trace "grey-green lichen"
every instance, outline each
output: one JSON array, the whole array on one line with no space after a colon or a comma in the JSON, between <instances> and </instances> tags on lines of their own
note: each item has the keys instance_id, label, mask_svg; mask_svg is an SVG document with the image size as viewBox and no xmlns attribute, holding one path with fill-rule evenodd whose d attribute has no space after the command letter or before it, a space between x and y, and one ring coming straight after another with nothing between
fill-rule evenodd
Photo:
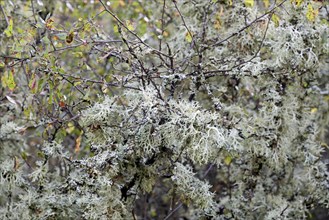
<instances>
[{"instance_id":1,"label":"grey-green lichen","mask_svg":"<svg viewBox=\"0 0 329 220\"><path fill-rule=\"evenodd\" d=\"M53 139L47 135L47 129L58 121L37 119L31 113L24 122L19 116L21 110L9 103L0 106L1 110L7 108L8 113L0 119L0 219L133 219L137 215L134 211L144 196L155 197L150 203L167 202L168 209L160 216L168 219L176 211L186 218L195 219L209 218L222 219L306 219L310 210L315 206L319 205L329 208L329 182L326 164L322 159L324 137L327 133L328 111L327 55L329 51L328 26L325 16L319 16L313 21L309 21L305 15L312 1L306 1L299 7L292 1L273 2L268 10L264 10L264 6L246 7L242 1L230 5L228 1L173 1L162 7L163 1L139 1L154 20L164 15L169 36L163 40L164 31L154 24L155 35L145 33L143 43L127 28L121 27L119 34L123 46L97 45L97 58L107 59L102 53L107 50L119 57L113 68L121 74L113 76L113 84L101 81L103 87L114 85L118 87L111 94L99 95L101 101L79 110L79 122L75 121L82 129L84 153L79 157L73 154L70 143L74 142L75 148L80 147L77 140ZM30 149L20 132L23 124L34 120L40 122L45 129L41 136L45 139ZM106 41L111 34L98 33L90 38L100 43ZM98 83L93 78L72 85L77 88L84 83ZM60 108L62 114L69 112L65 105ZM158 51L160 39L166 42ZM277 16L280 21L273 21L273 16ZM168 19L171 13L176 19Z\"/></svg>"}]
</instances>

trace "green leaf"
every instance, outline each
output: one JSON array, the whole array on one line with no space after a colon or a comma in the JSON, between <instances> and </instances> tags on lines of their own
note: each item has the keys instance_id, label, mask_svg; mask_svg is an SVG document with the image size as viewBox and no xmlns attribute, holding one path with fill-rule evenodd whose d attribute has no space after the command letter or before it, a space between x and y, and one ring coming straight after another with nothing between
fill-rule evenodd
<instances>
[{"instance_id":1,"label":"green leaf","mask_svg":"<svg viewBox=\"0 0 329 220\"><path fill-rule=\"evenodd\" d=\"M138 26L138 34L143 35L147 32L147 24L143 19Z\"/></svg>"},{"instance_id":2,"label":"green leaf","mask_svg":"<svg viewBox=\"0 0 329 220\"><path fill-rule=\"evenodd\" d=\"M80 81L76 81L76 83L75 81L73 85L76 86L81 85L83 83Z\"/></svg>"},{"instance_id":3,"label":"green leaf","mask_svg":"<svg viewBox=\"0 0 329 220\"><path fill-rule=\"evenodd\" d=\"M118 25L114 25L113 29L114 33L119 33L119 29Z\"/></svg>"},{"instance_id":4,"label":"green leaf","mask_svg":"<svg viewBox=\"0 0 329 220\"><path fill-rule=\"evenodd\" d=\"M277 27L278 27L280 23L280 21L279 23L280 19L278 15L274 14L273 13L271 19L274 23L276 28Z\"/></svg>"},{"instance_id":5,"label":"green leaf","mask_svg":"<svg viewBox=\"0 0 329 220\"><path fill-rule=\"evenodd\" d=\"M41 151L38 151L37 154L38 157L44 159L45 158L45 154Z\"/></svg>"},{"instance_id":6,"label":"green leaf","mask_svg":"<svg viewBox=\"0 0 329 220\"><path fill-rule=\"evenodd\" d=\"M47 45L50 44L50 41L48 37L46 36L42 38L42 42Z\"/></svg>"},{"instance_id":7,"label":"green leaf","mask_svg":"<svg viewBox=\"0 0 329 220\"><path fill-rule=\"evenodd\" d=\"M61 40L66 40L66 38L67 34L63 33L58 33L56 36Z\"/></svg>"},{"instance_id":8,"label":"green leaf","mask_svg":"<svg viewBox=\"0 0 329 220\"><path fill-rule=\"evenodd\" d=\"M53 102L53 92L50 92L48 100L48 104L52 104Z\"/></svg>"},{"instance_id":9,"label":"green leaf","mask_svg":"<svg viewBox=\"0 0 329 220\"><path fill-rule=\"evenodd\" d=\"M268 0L263 0L263 1L265 8L268 8L270 4L270 1Z\"/></svg>"},{"instance_id":10,"label":"green leaf","mask_svg":"<svg viewBox=\"0 0 329 220\"><path fill-rule=\"evenodd\" d=\"M245 0L245 3L246 7L253 7L254 5L254 0Z\"/></svg>"},{"instance_id":11,"label":"green leaf","mask_svg":"<svg viewBox=\"0 0 329 220\"><path fill-rule=\"evenodd\" d=\"M314 10L313 6L309 3L307 7L307 11L306 16L309 21L314 22L316 17L317 17L318 13L318 10Z\"/></svg>"},{"instance_id":12,"label":"green leaf","mask_svg":"<svg viewBox=\"0 0 329 220\"><path fill-rule=\"evenodd\" d=\"M0 61L0 68L4 68L5 67L5 63L2 61Z\"/></svg>"},{"instance_id":13,"label":"green leaf","mask_svg":"<svg viewBox=\"0 0 329 220\"><path fill-rule=\"evenodd\" d=\"M226 156L224 160L224 162L226 165L230 165L230 164L232 161L232 157L230 156Z\"/></svg>"},{"instance_id":14,"label":"green leaf","mask_svg":"<svg viewBox=\"0 0 329 220\"><path fill-rule=\"evenodd\" d=\"M86 23L84 27L84 31L87 32L89 32L91 29L91 24L90 23Z\"/></svg>"},{"instance_id":15,"label":"green leaf","mask_svg":"<svg viewBox=\"0 0 329 220\"><path fill-rule=\"evenodd\" d=\"M83 57L83 52L73 52L72 55L73 53L74 57L81 58Z\"/></svg>"},{"instance_id":16,"label":"green leaf","mask_svg":"<svg viewBox=\"0 0 329 220\"><path fill-rule=\"evenodd\" d=\"M192 39L192 34L188 31L186 34L185 39L187 42L191 43L193 38Z\"/></svg>"},{"instance_id":17,"label":"green leaf","mask_svg":"<svg viewBox=\"0 0 329 220\"><path fill-rule=\"evenodd\" d=\"M9 22L9 24L7 28L4 32L5 33L7 37L11 37L13 34L13 19L10 19Z\"/></svg>"},{"instance_id":18,"label":"green leaf","mask_svg":"<svg viewBox=\"0 0 329 220\"><path fill-rule=\"evenodd\" d=\"M37 91L40 92L44 83L44 78L42 78L38 81L37 86L38 84Z\"/></svg>"},{"instance_id":19,"label":"green leaf","mask_svg":"<svg viewBox=\"0 0 329 220\"><path fill-rule=\"evenodd\" d=\"M8 75L7 81L7 85L10 90L14 90L16 86L15 80L14 79L14 75L13 71L10 71Z\"/></svg>"},{"instance_id":20,"label":"green leaf","mask_svg":"<svg viewBox=\"0 0 329 220\"><path fill-rule=\"evenodd\" d=\"M74 131L75 127L73 123L71 122L69 122L66 129L66 132L70 134Z\"/></svg>"},{"instance_id":21,"label":"green leaf","mask_svg":"<svg viewBox=\"0 0 329 220\"><path fill-rule=\"evenodd\" d=\"M135 28L133 24L130 20L126 20L126 25L128 29L128 30L133 31L135 30Z\"/></svg>"},{"instance_id":22,"label":"green leaf","mask_svg":"<svg viewBox=\"0 0 329 220\"><path fill-rule=\"evenodd\" d=\"M21 155L22 159L26 161L27 159L27 153L23 151L22 153L21 151Z\"/></svg>"},{"instance_id":23,"label":"green leaf","mask_svg":"<svg viewBox=\"0 0 329 220\"><path fill-rule=\"evenodd\" d=\"M303 2L303 0L291 0L291 3L296 5L297 7L301 6L301 5Z\"/></svg>"},{"instance_id":24,"label":"green leaf","mask_svg":"<svg viewBox=\"0 0 329 220\"><path fill-rule=\"evenodd\" d=\"M28 118L30 117L31 110L32 112L31 106L28 106L26 109L25 107L23 112L25 117Z\"/></svg>"}]
</instances>

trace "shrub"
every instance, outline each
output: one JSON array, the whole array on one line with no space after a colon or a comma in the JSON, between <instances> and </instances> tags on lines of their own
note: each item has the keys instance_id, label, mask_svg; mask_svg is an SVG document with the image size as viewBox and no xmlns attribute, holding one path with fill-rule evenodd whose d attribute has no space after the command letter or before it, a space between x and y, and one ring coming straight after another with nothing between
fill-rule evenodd
<instances>
[{"instance_id":1,"label":"shrub","mask_svg":"<svg viewBox=\"0 0 329 220\"><path fill-rule=\"evenodd\" d=\"M329 207L328 173L324 157L328 112L328 5L325 1L242 1L218 0L98 1L42 1L17 1L1 2L1 15L6 25L0 39L2 44L0 66L1 70L0 185L0 218L5 219L165 219L183 217L191 219L307 219L315 206Z\"/></svg>"}]
</instances>

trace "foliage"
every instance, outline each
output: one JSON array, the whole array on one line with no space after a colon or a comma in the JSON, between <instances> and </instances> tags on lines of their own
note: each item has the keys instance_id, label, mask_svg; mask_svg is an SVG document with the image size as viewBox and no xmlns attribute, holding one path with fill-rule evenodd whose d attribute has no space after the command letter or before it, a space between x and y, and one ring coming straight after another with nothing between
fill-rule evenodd
<instances>
[{"instance_id":1,"label":"foliage","mask_svg":"<svg viewBox=\"0 0 329 220\"><path fill-rule=\"evenodd\" d=\"M1 75L0 98L0 219L164 219L184 217L191 219L304 219L312 217L311 211L318 206L329 208L329 177L323 153L326 149L329 99L328 68L329 44L328 40L329 4L325 1L297 0L265 1L199 0L179 0L135 1L127 0L105 1L34 1L6 0L1 2L0 18L4 24L0 26L0 71Z\"/></svg>"}]
</instances>

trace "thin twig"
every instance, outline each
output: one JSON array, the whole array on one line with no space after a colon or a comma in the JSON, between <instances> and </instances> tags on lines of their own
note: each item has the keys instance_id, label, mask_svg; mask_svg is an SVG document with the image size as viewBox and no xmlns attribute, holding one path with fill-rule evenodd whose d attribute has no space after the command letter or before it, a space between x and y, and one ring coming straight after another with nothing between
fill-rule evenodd
<instances>
[{"instance_id":1,"label":"thin twig","mask_svg":"<svg viewBox=\"0 0 329 220\"><path fill-rule=\"evenodd\" d=\"M228 40L233 37L239 34L248 28L261 19L269 14L273 14L273 13L276 9L284 4L287 0L284 0L279 4L259 17L255 19L250 23L239 30L233 33L224 39L219 41L208 47L206 49L212 48L220 45Z\"/></svg>"},{"instance_id":2,"label":"thin twig","mask_svg":"<svg viewBox=\"0 0 329 220\"><path fill-rule=\"evenodd\" d=\"M183 203L181 201L178 206L167 215L164 219L165 220L169 219L172 215L182 207ZM202 179L204 179L213 167L215 164L211 164L204 175L203 174Z\"/></svg>"},{"instance_id":3,"label":"thin twig","mask_svg":"<svg viewBox=\"0 0 329 220\"><path fill-rule=\"evenodd\" d=\"M215 164L214 163L210 164L210 165L203 176L202 175L203 180L208 174L211 170Z\"/></svg>"},{"instance_id":4,"label":"thin twig","mask_svg":"<svg viewBox=\"0 0 329 220\"><path fill-rule=\"evenodd\" d=\"M122 26L131 34L138 39L139 42L145 46L151 49L154 53L158 54L168 57L170 56L152 47L146 43L134 32L130 30L120 18L116 15L106 6L102 0L98 1L101 3L107 13L108 13Z\"/></svg>"},{"instance_id":5,"label":"thin twig","mask_svg":"<svg viewBox=\"0 0 329 220\"><path fill-rule=\"evenodd\" d=\"M173 0L173 2L177 11L179 14L184 26L186 29L188 33L191 37L192 39L192 43L194 46L198 54L199 54L198 48L196 44L194 36L193 37L192 33L188 27L182 14L177 5L176 0Z\"/></svg>"},{"instance_id":6,"label":"thin twig","mask_svg":"<svg viewBox=\"0 0 329 220\"><path fill-rule=\"evenodd\" d=\"M92 41L87 41L79 43L75 45L71 45L63 47L57 48L54 49L54 50L47 52L50 53L58 52L63 50L72 49L82 46L90 44L108 43L119 43L117 42L121 43L123 41L119 40L94 40Z\"/></svg>"},{"instance_id":7,"label":"thin twig","mask_svg":"<svg viewBox=\"0 0 329 220\"><path fill-rule=\"evenodd\" d=\"M167 215L164 219L164 220L168 220L172 215L182 207L183 203L179 203L179 205Z\"/></svg>"},{"instance_id":8,"label":"thin twig","mask_svg":"<svg viewBox=\"0 0 329 220\"><path fill-rule=\"evenodd\" d=\"M162 39L164 32L164 16L166 4L166 0L164 0L162 11L161 22L161 37L159 39L159 49L161 52L162 48Z\"/></svg>"},{"instance_id":9,"label":"thin twig","mask_svg":"<svg viewBox=\"0 0 329 220\"><path fill-rule=\"evenodd\" d=\"M31 5L33 16L35 23L36 24L37 24L37 20L35 14L34 2L33 1L35 0L31 0Z\"/></svg>"},{"instance_id":10,"label":"thin twig","mask_svg":"<svg viewBox=\"0 0 329 220\"><path fill-rule=\"evenodd\" d=\"M1 4L0 7L0 8L3 15L5 19L7 26L8 28L9 24L9 21L3 8Z\"/></svg>"},{"instance_id":11,"label":"thin twig","mask_svg":"<svg viewBox=\"0 0 329 220\"><path fill-rule=\"evenodd\" d=\"M267 33L269 27L270 19L269 19L267 23L266 28L259 47L258 48L257 52L250 58L247 60L241 62L228 69L218 70L214 70L205 72L206 78L208 78L212 77L216 75L216 73L225 73L231 71L236 68L241 66L242 65L250 62L255 59L258 55L260 51L264 44L264 43ZM273 15L273 12L272 13Z\"/></svg>"}]
</instances>

